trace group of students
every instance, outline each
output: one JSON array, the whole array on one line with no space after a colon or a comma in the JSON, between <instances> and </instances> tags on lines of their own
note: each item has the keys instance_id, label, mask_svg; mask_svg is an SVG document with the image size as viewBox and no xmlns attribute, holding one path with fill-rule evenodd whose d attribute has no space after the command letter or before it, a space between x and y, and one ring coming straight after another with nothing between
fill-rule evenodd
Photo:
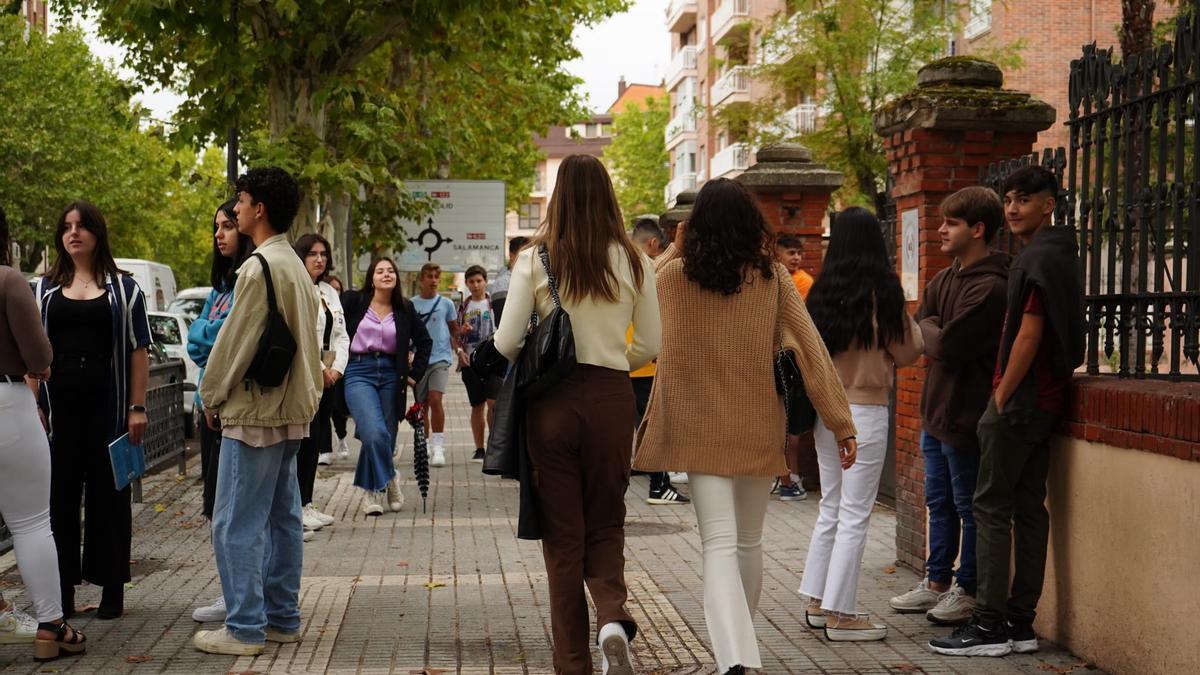
<instances>
[{"instance_id":1,"label":"group of students","mask_svg":"<svg viewBox=\"0 0 1200 675\"><path fill-rule=\"evenodd\" d=\"M831 641L882 640L887 630L857 610L857 587L869 521L883 469L891 420L887 405L894 369L927 355L931 372L922 401L931 541L927 580L891 604L899 611L927 611L936 623L968 622L930 647L946 654L993 655L1037 647L1031 628L1045 564L1047 444L1083 349L1073 233L1050 226L1057 191L1053 174L1034 166L1017 172L1004 184L1004 203L982 187L960 191L943 203L942 248L956 263L931 282L915 321L887 255L878 219L865 209L849 208L835 218L821 272L813 281L796 274L797 242L775 239L752 194L735 180L710 180L667 247L627 235L609 176L598 159L575 154L562 162L545 221L536 235L514 249L489 298L484 270L467 271L468 298L459 309L438 295L439 268L422 269L418 298L401 295L394 261L374 259L359 292L339 294L328 284L330 244L314 234L286 243L299 200L298 183L281 168L253 168L237 180L237 196L214 217L213 293L189 337L189 352L205 369L198 391L210 437L203 474L222 598L203 618L225 626L195 634L194 645L207 653L261 654L265 642L296 642L302 637L298 600L305 524L323 515L311 503L314 469L330 445L329 419L343 397L362 443L354 480L368 514L402 506L392 458L409 385L425 403L435 465L444 460L441 395L456 364L471 391L477 457L482 459L483 425L498 384L473 374L469 351L488 336L511 363L524 346L531 314L546 318L558 302L570 314L577 364L542 396L527 403L524 430L548 576L556 672L590 673L592 643L600 647L605 674L631 675L636 623L624 605L624 498L632 468L654 474L652 493L671 489L670 474L687 474L702 545L705 618L720 673L762 667L753 621L761 592L763 522L773 483L796 484L795 438L802 433L775 385L778 360L792 358L818 417L813 431L823 493L798 592L808 598L804 619ZM128 578L129 493L114 490L110 472L76 459L50 482L55 460L126 432L137 442L144 429L148 331L141 290L111 262L104 225L95 208L79 202L63 213L56 240L60 261L31 294L19 273L0 267L7 317L31 316L34 322L0 321L0 403L5 427L0 510L14 532L19 565L34 601L37 624L13 628L36 638L39 658L83 651L85 638L67 625L79 576L78 493L86 483L88 517L105 518L105 532L85 533L82 578L104 586L104 614L120 615L119 590ZM268 314L278 312L297 347L282 383L262 387L251 371ZM36 384L45 412L65 408L97 429L63 428L47 443L27 381ZM1002 220L1026 246L1014 262L987 249ZM59 497L76 511L49 547L51 522ZM80 402L77 384L109 391L107 408ZM1016 523L1016 577L1008 594L1009 531ZM640 406L636 372L653 361L656 369ZM94 322L87 345L63 328ZM598 631L590 630L585 585L594 601ZM8 605L0 609L0 631L19 614Z\"/></svg>"}]
</instances>

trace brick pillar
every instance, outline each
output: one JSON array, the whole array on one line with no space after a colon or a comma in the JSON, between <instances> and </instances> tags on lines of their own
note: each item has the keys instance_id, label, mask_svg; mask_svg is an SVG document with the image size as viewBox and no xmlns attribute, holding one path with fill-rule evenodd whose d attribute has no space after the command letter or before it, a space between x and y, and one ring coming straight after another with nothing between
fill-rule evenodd
<instances>
[{"instance_id":1,"label":"brick pillar","mask_svg":"<svg viewBox=\"0 0 1200 675\"><path fill-rule=\"evenodd\" d=\"M992 63L970 57L953 57L932 62L920 70L917 88L879 111L874 120L877 132L883 137L890 171L894 179L892 195L896 202L897 269L905 283L910 311L914 313L926 284L952 261L940 252L940 202L954 191L980 182L982 169L989 163L1030 153L1039 132L1050 127L1055 118L1055 109L1025 93L1002 89L1002 72ZM926 556L926 510L924 502L924 466L919 444L921 427L919 403L925 376L924 358L916 366L899 370L897 377L896 439L897 519L896 545L898 562L917 570L923 569ZM904 225L907 216L910 226L916 216L916 252L905 252ZM916 259L916 269L905 269L905 258Z\"/></svg>"},{"instance_id":2,"label":"brick pillar","mask_svg":"<svg viewBox=\"0 0 1200 675\"><path fill-rule=\"evenodd\" d=\"M686 220L696 199L696 191L683 191L676 196L675 205L659 217L659 224L670 241L674 241L677 225Z\"/></svg>"},{"instance_id":3,"label":"brick pillar","mask_svg":"<svg viewBox=\"0 0 1200 675\"><path fill-rule=\"evenodd\" d=\"M756 195L769 225L776 234L798 234L804 243L803 254L803 268L814 276L818 274L823 257L824 222L828 209L831 195L843 183L843 175L813 161L811 151L796 143L780 143L760 149L756 155L756 163L736 178Z\"/></svg>"}]
</instances>

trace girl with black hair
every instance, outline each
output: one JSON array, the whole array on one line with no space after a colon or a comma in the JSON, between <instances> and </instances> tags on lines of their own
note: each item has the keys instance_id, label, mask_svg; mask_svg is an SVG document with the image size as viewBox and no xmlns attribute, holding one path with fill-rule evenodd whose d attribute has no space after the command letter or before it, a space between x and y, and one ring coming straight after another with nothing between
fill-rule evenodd
<instances>
[{"instance_id":1,"label":"girl with black hair","mask_svg":"<svg viewBox=\"0 0 1200 675\"><path fill-rule=\"evenodd\" d=\"M831 227L831 236L822 269L808 297L808 308L844 384L858 434L858 458L851 468L840 466L834 435L823 415L815 430L822 494L819 514L809 548L799 593L809 598L805 621L813 628L823 627L830 641L865 641L885 639L888 630L857 611L856 592L869 521L878 490L888 444L890 418L887 404L896 368L913 364L923 350L923 340L914 320L908 315L900 282L888 259L879 220L868 210L854 206L838 214Z\"/></svg>"},{"instance_id":2,"label":"girl with black hair","mask_svg":"<svg viewBox=\"0 0 1200 675\"><path fill-rule=\"evenodd\" d=\"M202 310L189 328L187 343L188 354L201 370L201 378L219 331L232 306L237 270L255 249L252 239L238 231L234 208L238 201L234 198L223 203L216 211L213 222L213 250L210 277L212 289ZM204 421L202 405L198 393L194 405L198 406L201 469L203 484L202 511L205 518L212 519L215 498L221 438L220 432L212 430ZM198 621L220 621L225 619L225 605L223 595L210 605L195 610L192 617Z\"/></svg>"},{"instance_id":3,"label":"girl with black hair","mask_svg":"<svg viewBox=\"0 0 1200 675\"><path fill-rule=\"evenodd\" d=\"M118 270L109 247L106 221L96 206L80 200L67 207L60 216L55 235L56 260L48 274L34 283L35 296L54 354L51 377L42 383L40 402L47 419L51 440L51 523L57 548L64 615L69 619L74 608L74 586L85 580L104 588L96 617L111 620L123 614L124 585L130 580L132 523L130 486L116 490L107 445L127 433L132 444L141 444L146 427L146 399L149 364L147 347L152 342L144 295L133 277ZM85 516L81 562L80 503L82 497Z\"/></svg>"},{"instance_id":4,"label":"girl with black hair","mask_svg":"<svg viewBox=\"0 0 1200 675\"><path fill-rule=\"evenodd\" d=\"M739 674L762 665L753 622L762 587L762 533L773 478L786 471L784 451L786 419L784 401L775 388L774 363L781 348L793 354L810 398L842 448L841 465L854 463L856 433L846 396L826 350L785 267L773 261L770 231L753 195L738 182L717 178L706 183L697 197L689 221L676 229L676 242L656 260L663 333L662 348L645 421L639 429L634 467L644 471L687 471L702 544L705 616L719 673Z\"/></svg>"}]
</instances>

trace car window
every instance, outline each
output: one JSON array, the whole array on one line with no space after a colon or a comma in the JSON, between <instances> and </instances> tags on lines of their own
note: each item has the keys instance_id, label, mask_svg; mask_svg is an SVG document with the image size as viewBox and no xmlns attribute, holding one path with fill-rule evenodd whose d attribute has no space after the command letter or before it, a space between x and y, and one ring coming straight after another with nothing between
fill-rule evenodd
<instances>
[{"instance_id":1,"label":"car window","mask_svg":"<svg viewBox=\"0 0 1200 675\"><path fill-rule=\"evenodd\" d=\"M152 335L154 342L169 345L178 345L182 344L182 339L178 322L175 317L170 316L153 315L149 316Z\"/></svg>"},{"instance_id":2,"label":"car window","mask_svg":"<svg viewBox=\"0 0 1200 675\"><path fill-rule=\"evenodd\" d=\"M197 317L202 310L206 300L205 298L175 298L166 310L170 312L182 314L190 319Z\"/></svg>"}]
</instances>

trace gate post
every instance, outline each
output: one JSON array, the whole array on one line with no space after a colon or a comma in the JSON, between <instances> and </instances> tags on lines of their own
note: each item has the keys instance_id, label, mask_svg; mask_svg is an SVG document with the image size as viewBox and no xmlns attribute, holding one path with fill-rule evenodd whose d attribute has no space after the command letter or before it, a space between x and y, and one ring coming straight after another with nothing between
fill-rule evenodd
<instances>
[{"instance_id":1,"label":"gate post","mask_svg":"<svg viewBox=\"0 0 1200 675\"><path fill-rule=\"evenodd\" d=\"M812 153L807 147L794 143L780 143L763 147L756 154L756 163L734 179L751 190L757 198L768 224L777 235L785 233L799 235L803 243L803 268L814 277L818 274L823 257L824 222L832 193L842 185L844 175L812 160Z\"/></svg>"},{"instance_id":2,"label":"gate post","mask_svg":"<svg viewBox=\"0 0 1200 675\"><path fill-rule=\"evenodd\" d=\"M873 122L883 140L894 185L891 197L896 201L897 269L904 283L910 311L914 313L926 283L952 262L940 252L940 202L960 188L981 184L986 164L1030 153L1039 132L1052 126L1056 113L1052 107L1026 93L1002 89L1003 76L997 65L974 57L950 57L929 63L919 71L917 88L880 109ZM926 557L926 512L924 498L924 466L918 438L921 430L919 403L925 376L924 358L914 366L897 371L896 456L897 562L917 570L923 569Z\"/></svg>"},{"instance_id":3,"label":"gate post","mask_svg":"<svg viewBox=\"0 0 1200 675\"><path fill-rule=\"evenodd\" d=\"M658 223L668 238L668 242L674 242L677 226L688 218L696 198L696 191L688 190L677 194L674 206L667 211L660 215Z\"/></svg>"}]
</instances>

